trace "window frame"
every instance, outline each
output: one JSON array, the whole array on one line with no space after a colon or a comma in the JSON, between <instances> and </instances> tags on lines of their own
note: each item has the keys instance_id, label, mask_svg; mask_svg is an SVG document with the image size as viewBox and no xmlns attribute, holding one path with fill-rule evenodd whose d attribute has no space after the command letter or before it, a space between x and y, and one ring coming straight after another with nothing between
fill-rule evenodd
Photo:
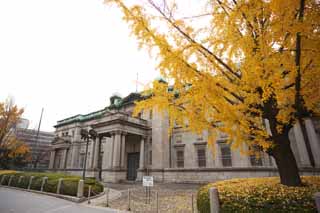
<instances>
[{"instance_id":1,"label":"window frame","mask_svg":"<svg viewBox=\"0 0 320 213\"><path fill-rule=\"evenodd\" d=\"M207 166L207 150L206 146L202 145L198 145L196 148L197 158L197 164L198 168L206 168ZM199 155L200 151L203 151L203 156L202 154L201 159Z\"/></svg>"},{"instance_id":2,"label":"window frame","mask_svg":"<svg viewBox=\"0 0 320 213\"><path fill-rule=\"evenodd\" d=\"M184 147L178 147L180 148L176 148L176 163L175 161L176 168L184 168L185 164L185 152ZM181 159L179 159L179 154L177 153L181 153L182 151L182 155L180 155Z\"/></svg>"},{"instance_id":3,"label":"window frame","mask_svg":"<svg viewBox=\"0 0 320 213\"><path fill-rule=\"evenodd\" d=\"M225 143L227 142L221 142L223 143L219 143L220 155L221 165L224 167L232 167L233 165L232 156L232 152L230 144ZM223 153L223 149L225 149L229 150L229 154L225 155L225 153Z\"/></svg>"}]
</instances>

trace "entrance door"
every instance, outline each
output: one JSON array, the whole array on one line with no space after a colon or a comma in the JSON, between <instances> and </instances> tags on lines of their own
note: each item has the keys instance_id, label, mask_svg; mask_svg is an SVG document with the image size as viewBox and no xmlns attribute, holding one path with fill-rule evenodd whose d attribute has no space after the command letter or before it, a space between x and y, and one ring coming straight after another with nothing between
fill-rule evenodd
<instances>
[{"instance_id":1,"label":"entrance door","mask_svg":"<svg viewBox=\"0 0 320 213\"><path fill-rule=\"evenodd\" d=\"M137 171L139 167L139 153L128 153L127 163L128 167L127 174L127 179L130 180L135 181L137 177Z\"/></svg>"}]
</instances>

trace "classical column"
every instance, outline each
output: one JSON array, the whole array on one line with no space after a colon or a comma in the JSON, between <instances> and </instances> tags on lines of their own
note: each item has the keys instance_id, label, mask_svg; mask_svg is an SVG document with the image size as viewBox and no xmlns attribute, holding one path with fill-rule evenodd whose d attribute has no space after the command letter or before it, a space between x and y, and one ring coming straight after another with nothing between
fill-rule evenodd
<instances>
[{"instance_id":1,"label":"classical column","mask_svg":"<svg viewBox=\"0 0 320 213\"><path fill-rule=\"evenodd\" d=\"M56 151L54 150L52 150L50 154L50 156L49 169L53 169L54 168L55 154Z\"/></svg>"},{"instance_id":2,"label":"classical column","mask_svg":"<svg viewBox=\"0 0 320 213\"><path fill-rule=\"evenodd\" d=\"M60 166L60 168L65 169L66 168L67 154L67 149L63 149L62 154L62 160Z\"/></svg>"},{"instance_id":3,"label":"classical column","mask_svg":"<svg viewBox=\"0 0 320 213\"><path fill-rule=\"evenodd\" d=\"M79 153L79 145L75 143L77 142L73 142L72 146L71 147L72 151L71 162L70 168L74 168L78 167L77 161Z\"/></svg>"},{"instance_id":4,"label":"classical column","mask_svg":"<svg viewBox=\"0 0 320 213\"><path fill-rule=\"evenodd\" d=\"M310 118L306 118L305 120L305 124L307 132L308 137L310 142L311 149L315 163L316 168L317 167L320 167L320 142L319 140L312 121Z\"/></svg>"},{"instance_id":5,"label":"classical column","mask_svg":"<svg viewBox=\"0 0 320 213\"><path fill-rule=\"evenodd\" d=\"M76 127L75 130L72 140L71 152L71 163L70 168L78 168L79 166L79 161L80 145L79 141L81 140L80 132L80 128Z\"/></svg>"},{"instance_id":6,"label":"classical column","mask_svg":"<svg viewBox=\"0 0 320 213\"><path fill-rule=\"evenodd\" d=\"M90 155L89 166L90 168L94 168L94 160L95 152L95 148L97 141L96 139L91 139L90 148Z\"/></svg>"},{"instance_id":7,"label":"classical column","mask_svg":"<svg viewBox=\"0 0 320 213\"><path fill-rule=\"evenodd\" d=\"M95 141L94 146L94 151L93 162L93 166L94 170L96 168L98 168L98 162L100 154L99 149L101 141L101 137L98 137Z\"/></svg>"},{"instance_id":8,"label":"classical column","mask_svg":"<svg viewBox=\"0 0 320 213\"><path fill-rule=\"evenodd\" d=\"M293 128L295 140L296 140L296 144L298 149L300 158L301 166L308 167L312 166L311 165L305 142L301 128L301 126L299 122L297 122L294 126Z\"/></svg>"},{"instance_id":9,"label":"classical column","mask_svg":"<svg viewBox=\"0 0 320 213\"><path fill-rule=\"evenodd\" d=\"M114 148L113 151L113 168L120 168L120 157L121 151L120 153L121 137L121 133L122 132L119 131L115 132L115 138L113 148Z\"/></svg>"},{"instance_id":10,"label":"classical column","mask_svg":"<svg viewBox=\"0 0 320 213\"><path fill-rule=\"evenodd\" d=\"M110 168L113 168L113 157L114 149L115 139L115 135L112 131L111 136L111 146L110 161Z\"/></svg>"},{"instance_id":11,"label":"classical column","mask_svg":"<svg viewBox=\"0 0 320 213\"><path fill-rule=\"evenodd\" d=\"M139 165L139 169L144 169L144 144L145 138L143 137L141 137L140 148L140 156Z\"/></svg>"},{"instance_id":12,"label":"classical column","mask_svg":"<svg viewBox=\"0 0 320 213\"><path fill-rule=\"evenodd\" d=\"M126 142L125 144L126 140L125 142L126 137L126 133L124 131L121 136L121 154L120 163L120 167L123 168L125 167L125 152Z\"/></svg>"}]
</instances>

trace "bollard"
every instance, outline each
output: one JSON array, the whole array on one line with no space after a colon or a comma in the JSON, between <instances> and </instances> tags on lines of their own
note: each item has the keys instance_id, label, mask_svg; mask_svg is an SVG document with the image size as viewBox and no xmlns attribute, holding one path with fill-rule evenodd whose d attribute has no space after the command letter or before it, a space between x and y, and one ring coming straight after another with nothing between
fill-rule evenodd
<instances>
[{"instance_id":1,"label":"bollard","mask_svg":"<svg viewBox=\"0 0 320 213\"><path fill-rule=\"evenodd\" d=\"M158 192L156 192L156 212L159 213L159 205Z\"/></svg>"},{"instance_id":2,"label":"bollard","mask_svg":"<svg viewBox=\"0 0 320 213\"><path fill-rule=\"evenodd\" d=\"M8 186L10 186L13 178L13 175L11 175L8 182Z\"/></svg>"},{"instance_id":3,"label":"bollard","mask_svg":"<svg viewBox=\"0 0 320 213\"><path fill-rule=\"evenodd\" d=\"M3 175L1 179L1 181L0 185L3 185L3 183L7 175Z\"/></svg>"},{"instance_id":4,"label":"bollard","mask_svg":"<svg viewBox=\"0 0 320 213\"><path fill-rule=\"evenodd\" d=\"M109 207L109 188L107 188L106 191L106 207Z\"/></svg>"},{"instance_id":5,"label":"bollard","mask_svg":"<svg viewBox=\"0 0 320 213\"><path fill-rule=\"evenodd\" d=\"M320 192L318 192L314 194L315 204L316 202L317 211L320 212Z\"/></svg>"},{"instance_id":6,"label":"bollard","mask_svg":"<svg viewBox=\"0 0 320 213\"><path fill-rule=\"evenodd\" d=\"M20 184L24 176L20 176L18 180L18 186Z\"/></svg>"},{"instance_id":7,"label":"bollard","mask_svg":"<svg viewBox=\"0 0 320 213\"><path fill-rule=\"evenodd\" d=\"M48 178L49 177L43 177L42 180L41 189L41 193L44 189L44 186Z\"/></svg>"},{"instance_id":8,"label":"bollard","mask_svg":"<svg viewBox=\"0 0 320 213\"><path fill-rule=\"evenodd\" d=\"M90 200L91 192L91 186L89 184L88 195L88 204L92 203L91 202Z\"/></svg>"},{"instance_id":9,"label":"bollard","mask_svg":"<svg viewBox=\"0 0 320 213\"><path fill-rule=\"evenodd\" d=\"M192 213L194 213L194 201L193 194L191 194L191 203Z\"/></svg>"},{"instance_id":10,"label":"bollard","mask_svg":"<svg viewBox=\"0 0 320 213\"><path fill-rule=\"evenodd\" d=\"M57 188L56 194L60 194L61 187L63 179L64 178L59 178Z\"/></svg>"},{"instance_id":11,"label":"bollard","mask_svg":"<svg viewBox=\"0 0 320 213\"><path fill-rule=\"evenodd\" d=\"M212 188L209 189L210 201L210 213L219 213L220 206L219 205L219 199L218 192L217 188L212 187Z\"/></svg>"},{"instance_id":12,"label":"bollard","mask_svg":"<svg viewBox=\"0 0 320 213\"><path fill-rule=\"evenodd\" d=\"M129 188L128 191L128 211L132 210L131 209L130 205L131 193Z\"/></svg>"},{"instance_id":13,"label":"bollard","mask_svg":"<svg viewBox=\"0 0 320 213\"><path fill-rule=\"evenodd\" d=\"M33 178L34 178L34 176L30 176L28 187L28 190L30 190Z\"/></svg>"},{"instance_id":14,"label":"bollard","mask_svg":"<svg viewBox=\"0 0 320 213\"><path fill-rule=\"evenodd\" d=\"M80 179L82 180L79 180L77 192L77 197L79 198L83 197L84 185L84 180Z\"/></svg>"}]
</instances>

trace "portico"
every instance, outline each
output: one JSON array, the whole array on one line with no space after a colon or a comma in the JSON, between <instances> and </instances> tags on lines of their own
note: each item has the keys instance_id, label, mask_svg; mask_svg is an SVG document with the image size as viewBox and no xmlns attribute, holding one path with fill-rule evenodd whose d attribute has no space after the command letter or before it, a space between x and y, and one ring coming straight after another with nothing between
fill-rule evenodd
<instances>
[{"instance_id":1,"label":"portico","mask_svg":"<svg viewBox=\"0 0 320 213\"><path fill-rule=\"evenodd\" d=\"M145 141L151 128L147 127L147 123L140 119L130 117L127 115L119 112L100 119L90 126L97 132L99 136L97 141L93 142L92 158L91 158L95 177L100 178L108 182L116 182L128 180L133 181L140 177L137 172L144 168L145 158L144 160ZM101 167L98 167L99 155L98 155L102 140L105 140L103 157Z\"/></svg>"}]
</instances>

